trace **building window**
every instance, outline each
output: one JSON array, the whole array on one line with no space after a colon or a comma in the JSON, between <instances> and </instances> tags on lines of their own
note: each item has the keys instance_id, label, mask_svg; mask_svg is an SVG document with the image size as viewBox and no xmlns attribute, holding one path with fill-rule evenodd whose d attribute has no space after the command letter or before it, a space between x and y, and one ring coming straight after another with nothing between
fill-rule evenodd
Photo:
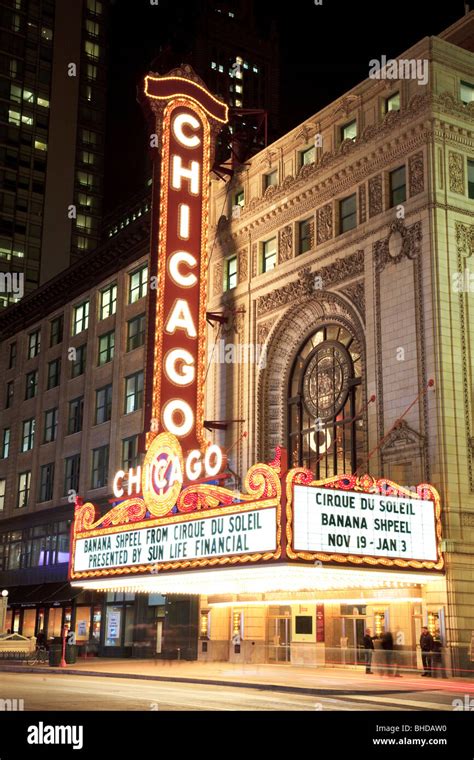
<instances>
[{"instance_id":1,"label":"building window","mask_svg":"<svg viewBox=\"0 0 474 760\"><path fill-rule=\"evenodd\" d=\"M11 405L13 401L14 391L14 381L10 381L7 383L6 390L6 395L5 408L10 408Z\"/></svg>"},{"instance_id":2,"label":"building window","mask_svg":"<svg viewBox=\"0 0 474 760\"><path fill-rule=\"evenodd\" d=\"M60 382L61 366L61 359L59 358L48 363L47 389L51 389L58 386Z\"/></svg>"},{"instance_id":3,"label":"building window","mask_svg":"<svg viewBox=\"0 0 474 760\"><path fill-rule=\"evenodd\" d=\"M115 331L111 331L99 337L98 362L98 366L102 366L112 360L114 355L115 337Z\"/></svg>"},{"instance_id":4,"label":"building window","mask_svg":"<svg viewBox=\"0 0 474 760\"><path fill-rule=\"evenodd\" d=\"M10 440L11 432L10 428L3 428L2 443L1 458L4 459L8 458L9 454L10 444Z\"/></svg>"},{"instance_id":5,"label":"building window","mask_svg":"<svg viewBox=\"0 0 474 760\"><path fill-rule=\"evenodd\" d=\"M146 296L147 292L148 266L144 266L129 275L129 303L133 303Z\"/></svg>"},{"instance_id":6,"label":"building window","mask_svg":"<svg viewBox=\"0 0 474 760\"><path fill-rule=\"evenodd\" d=\"M143 372L139 372L130 376L125 379L125 412L126 414L134 412L142 408L143 394Z\"/></svg>"},{"instance_id":7,"label":"building window","mask_svg":"<svg viewBox=\"0 0 474 760\"><path fill-rule=\"evenodd\" d=\"M89 302L88 300L74 307L73 316L73 325L72 334L76 335L88 328L89 320Z\"/></svg>"},{"instance_id":8,"label":"building window","mask_svg":"<svg viewBox=\"0 0 474 760\"><path fill-rule=\"evenodd\" d=\"M396 92L391 95L385 99L385 113L392 111L400 111L400 92Z\"/></svg>"},{"instance_id":9,"label":"building window","mask_svg":"<svg viewBox=\"0 0 474 760\"><path fill-rule=\"evenodd\" d=\"M43 502L51 500L53 497L54 475L54 463L52 463L41 466L40 473L39 495L38 502Z\"/></svg>"},{"instance_id":10,"label":"building window","mask_svg":"<svg viewBox=\"0 0 474 760\"><path fill-rule=\"evenodd\" d=\"M145 336L145 314L142 314L128 321L127 326L127 352L136 349L144 344Z\"/></svg>"},{"instance_id":11,"label":"building window","mask_svg":"<svg viewBox=\"0 0 474 760\"><path fill-rule=\"evenodd\" d=\"M138 435L135 435L122 440L122 468L125 472L129 469L137 467L139 458L138 453Z\"/></svg>"},{"instance_id":12,"label":"building window","mask_svg":"<svg viewBox=\"0 0 474 760\"><path fill-rule=\"evenodd\" d=\"M464 104L468 104L474 101L474 86L473 84L461 81L460 84L460 99Z\"/></svg>"},{"instance_id":13,"label":"building window","mask_svg":"<svg viewBox=\"0 0 474 760\"><path fill-rule=\"evenodd\" d=\"M75 357L72 362L71 367L71 377L74 378L79 376L83 374L85 370L86 362L86 344L84 344L75 348Z\"/></svg>"},{"instance_id":14,"label":"building window","mask_svg":"<svg viewBox=\"0 0 474 760\"><path fill-rule=\"evenodd\" d=\"M79 489L80 461L80 454L76 454L65 459L65 465L64 495L67 496L72 491L77 493Z\"/></svg>"},{"instance_id":15,"label":"building window","mask_svg":"<svg viewBox=\"0 0 474 760\"><path fill-rule=\"evenodd\" d=\"M264 190L265 190L269 187L277 186L278 182L278 174L277 170L274 170L264 175Z\"/></svg>"},{"instance_id":16,"label":"building window","mask_svg":"<svg viewBox=\"0 0 474 760\"><path fill-rule=\"evenodd\" d=\"M95 424L98 425L108 421L111 419L112 407L112 386L111 384L96 390L95 420Z\"/></svg>"},{"instance_id":17,"label":"building window","mask_svg":"<svg viewBox=\"0 0 474 760\"><path fill-rule=\"evenodd\" d=\"M352 120L352 121L342 126L340 132L341 142L348 139L355 140L357 136L357 120Z\"/></svg>"},{"instance_id":18,"label":"building window","mask_svg":"<svg viewBox=\"0 0 474 760\"><path fill-rule=\"evenodd\" d=\"M32 450L34 445L35 423L35 419L24 420L22 428L22 433L21 452L23 453Z\"/></svg>"},{"instance_id":19,"label":"building window","mask_svg":"<svg viewBox=\"0 0 474 760\"><path fill-rule=\"evenodd\" d=\"M316 155L315 149L314 145L300 152L300 166L303 166L314 163Z\"/></svg>"},{"instance_id":20,"label":"building window","mask_svg":"<svg viewBox=\"0 0 474 760\"><path fill-rule=\"evenodd\" d=\"M406 175L405 166L403 166L389 173L389 179L390 205L392 207L404 203L406 199Z\"/></svg>"},{"instance_id":21,"label":"building window","mask_svg":"<svg viewBox=\"0 0 474 760\"><path fill-rule=\"evenodd\" d=\"M58 420L58 409L56 408L45 412L44 420L44 424L43 443L47 443L52 442L56 440Z\"/></svg>"},{"instance_id":22,"label":"building window","mask_svg":"<svg viewBox=\"0 0 474 760\"><path fill-rule=\"evenodd\" d=\"M64 318L62 314L60 316L51 321L50 342L51 347L58 344L62 342L63 336L63 332Z\"/></svg>"},{"instance_id":23,"label":"building window","mask_svg":"<svg viewBox=\"0 0 474 760\"><path fill-rule=\"evenodd\" d=\"M245 196L244 191L245 190L241 189L235 193L234 200L234 206L239 206L237 207L243 208L245 204Z\"/></svg>"},{"instance_id":24,"label":"building window","mask_svg":"<svg viewBox=\"0 0 474 760\"><path fill-rule=\"evenodd\" d=\"M29 498L31 481L31 472L27 471L19 474L18 481L17 508L22 508L27 507Z\"/></svg>"},{"instance_id":25,"label":"building window","mask_svg":"<svg viewBox=\"0 0 474 760\"><path fill-rule=\"evenodd\" d=\"M225 290L231 290L237 286L237 256L232 256L226 260L225 271Z\"/></svg>"},{"instance_id":26,"label":"building window","mask_svg":"<svg viewBox=\"0 0 474 760\"><path fill-rule=\"evenodd\" d=\"M275 268L277 261L277 246L276 237L262 243L262 272L267 272Z\"/></svg>"},{"instance_id":27,"label":"building window","mask_svg":"<svg viewBox=\"0 0 474 760\"><path fill-rule=\"evenodd\" d=\"M97 37L99 36L99 32L100 28L98 23L93 21L87 18L86 23L86 31L90 36Z\"/></svg>"},{"instance_id":28,"label":"building window","mask_svg":"<svg viewBox=\"0 0 474 760\"><path fill-rule=\"evenodd\" d=\"M27 372L26 379L25 400L27 400L35 397L37 393L38 387L38 371L36 370L28 373Z\"/></svg>"},{"instance_id":29,"label":"building window","mask_svg":"<svg viewBox=\"0 0 474 760\"><path fill-rule=\"evenodd\" d=\"M469 199L474 199L474 160L468 160L468 169L467 173L468 177L468 195Z\"/></svg>"},{"instance_id":30,"label":"building window","mask_svg":"<svg viewBox=\"0 0 474 760\"><path fill-rule=\"evenodd\" d=\"M6 481L3 477L1 480L0 478L0 511L3 511L5 507L5 499Z\"/></svg>"},{"instance_id":31,"label":"building window","mask_svg":"<svg viewBox=\"0 0 474 760\"><path fill-rule=\"evenodd\" d=\"M16 342L14 342L10 344L9 349L9 354L8 369L12 369L16 366L16 362L17 346Z\"/></svg>"},{"instance_id":32,"label":"building window","mask_svg":"<svg viewBox=\"0 0 474 760\"><path fill-rule=\"evenodd\" d=\"M100 291L100 321L116 313L117 297L117 286L115 283Z\"/></svg>"},{"instance_id":33,"label":"building window","mask_svg":"<svg viewBox=\"0 0 474 760\"><path fill-rule=\"evenodd\" d=\"M312 231L313 227L312 223L312 219L308 219L299 222L298 229L298 254L303 254L308 251L312 248L313 240L312 241L313 236Z\"/></svg>"},{"instance_id":34,"label":"building window","mask_svg":"<svg viewBox=\"0 0 474 760\"><path fill-rule=\"evenodd\" d=\"M94 15L101 15L102 13L102 2L99 0L87 0L87 8L90 13Z\"/></svg>"},{"instance_id":35,"label":"building window","mask_svg":"<svg viewBox=\"0 0 474 760\"><path fill-rule=\"evenodd\" d=\"M82 431L83 419L83 412L84 400L82 396L69 401L67 434L70 435Z\"/></svg>"},{"instance_id":36,"label":"building window","mask_svg":"<svg viewBox=\"0 0 474 760\"><path fill-rule=\"evenodd\" d=\"M40 330L36 330L35 332L31 333L28 337L28 347L27 358L29 359L33 358L39 354L40 350L40 342L41 344L40 335Z\"/></svg>"},{"instance_id":37,"label":"building window","mask_svg":"<svg viewBox=\"0 0 474 760\"><path fill-rule=\"evenodd\" d=\"M343 199L339 202L339 209L340 215L339 219L340 223L339 230L340 234L355 228L357 223L356 216L356 193Z\"/></svg>"},{"instance_id":38,"label":"building window","mask_svg":"<svg viewBox=\"0 0 474 760\"><path fill-rule=\"evenodd\" d=\"M93 59L99 59L100 50L99 45L88 40L85 40L84 45L85 52L87 56Z\"/></svg>"},{"instance_id":39,"label":"building window","mask_svg":"<svg viewBox=\"0 0 474 760\"><path fill-rule=\"evenodd\" d=\"M327 324L315 330L303 343L293 363L288 386L288 449L292 468L302 466L313 472L318 480L349 472L355 472L364 460L364 420L356 417L363 404L361 379L362 365L360 348L355 337L341 325Z\"/></svg>"},{"instance_id":40,"label":"building window","mask_svg":"<svg viewBox=\"0 0 474 760\"><path fill-rule=\"evenodd\" d=\"M103 487L107 485L108 477L109 446L105 445L92 451L92 461L91 484L92 489Z\"/></svg>"}]
</instances>

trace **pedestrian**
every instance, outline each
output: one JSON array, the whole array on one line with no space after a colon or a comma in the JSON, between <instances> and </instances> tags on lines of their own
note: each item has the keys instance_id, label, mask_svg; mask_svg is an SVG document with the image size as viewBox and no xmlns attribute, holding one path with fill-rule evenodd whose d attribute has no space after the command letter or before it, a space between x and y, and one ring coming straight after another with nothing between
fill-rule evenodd
<instances>
[{"instance_id":1,"label":"pedestrian","mask_svg":"<svg viewBox=\"0 0 474 760\"><path fill-rule=\"evenodd\" d=\"M392 671L393 647L393 634L389 631L384 631L381 641L381 645L383 652L383 659L384 669L387 675L390 675Z\"/></svg>"},{"instance_id":2,"label":"pedestrian","mask_svg":"<svg viewBox=\"0 0 474 760\"><path fill-rule=\"evenodd\" d=\"M374 651L374 644L370 629L366 629L365 634L363 638L363 646L365 651L366 669L366 674L372 674L373 672L371 668L373 655Z\"/></svg>"},{"instance_id":3,"label":"pedestrian","mask_svg":"<svg viewBox=\"0 0 474 760\"><path fill-rule=\"evenodd\" d=\"M446 674L443 666L442 641L439 633L438 632L433 636L432 655L432 661L431 661L433 677L441 677L446 678Z\"/></svg>"},{"instance_id":4,"label":"pedestrian","mask_svg":"<svg viewBox=\"0 0 474 760\"><path fill-rule=\"evenodd\" d=\"M422 656L423 671L422 676L431 677L431 662L434 638L426 626L423 626L420 638L420 645Z\"/></svg>"}]
</instances>

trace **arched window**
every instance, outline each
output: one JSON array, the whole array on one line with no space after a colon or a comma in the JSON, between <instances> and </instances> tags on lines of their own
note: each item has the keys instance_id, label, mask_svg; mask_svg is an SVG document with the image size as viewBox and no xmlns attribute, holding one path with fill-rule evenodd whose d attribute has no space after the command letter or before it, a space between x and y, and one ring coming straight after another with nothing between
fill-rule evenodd
<instances>
[{"instance_id":1,"label":"arched window","mask_svg":"<svg viewBox=\"0 0 474 760\"><path fill-rule=\"evenodd\" d=\"M354 420L362 406L361 363L360 348L355 337L340 325L326 324L318 329L302 346L294 362L290 378L288 397L288 448L290 464L294 466L303 466L311 470L317 479L354 472L362 461L364 441L363 430L364 420Z\"/></svg>"}]
</instances>

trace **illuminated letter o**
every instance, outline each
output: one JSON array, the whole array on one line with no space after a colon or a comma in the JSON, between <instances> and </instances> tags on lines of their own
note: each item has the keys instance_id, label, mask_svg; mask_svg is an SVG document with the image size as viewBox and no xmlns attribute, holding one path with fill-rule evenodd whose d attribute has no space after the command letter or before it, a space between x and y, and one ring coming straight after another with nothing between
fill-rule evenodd
<instances>
[{"instance_id":1,"label":"illuminated letter o","mask_svg":"<svg viewBox=\"0 0 474 760\"><path fill-rule=\"evenodd\" d=\"M194 417L193 412L189 404L183 400L175 399L166 403L163 409L163 423L167 431L178 437L187 436L192 429L194 424ZM175 424L174 417L178 414L183 418L181 424Z\"/></svg>"}]
</instances>

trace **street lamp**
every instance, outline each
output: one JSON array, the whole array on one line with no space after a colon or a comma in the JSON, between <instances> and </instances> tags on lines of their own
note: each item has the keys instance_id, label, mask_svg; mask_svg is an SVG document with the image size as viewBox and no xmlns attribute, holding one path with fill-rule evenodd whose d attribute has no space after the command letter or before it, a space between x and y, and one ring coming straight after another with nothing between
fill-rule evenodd
<instances>
[{"instance_id":1,"label":"street lamp","mask_svg":"<svg viewBox=\"0 0 474 760\"><path fill-rule=\"evenodd\" d=\"M8 590L4 589L3 589L1 593L2 597L7 597L9 593Z\"/></svg>"}]
</instances>

